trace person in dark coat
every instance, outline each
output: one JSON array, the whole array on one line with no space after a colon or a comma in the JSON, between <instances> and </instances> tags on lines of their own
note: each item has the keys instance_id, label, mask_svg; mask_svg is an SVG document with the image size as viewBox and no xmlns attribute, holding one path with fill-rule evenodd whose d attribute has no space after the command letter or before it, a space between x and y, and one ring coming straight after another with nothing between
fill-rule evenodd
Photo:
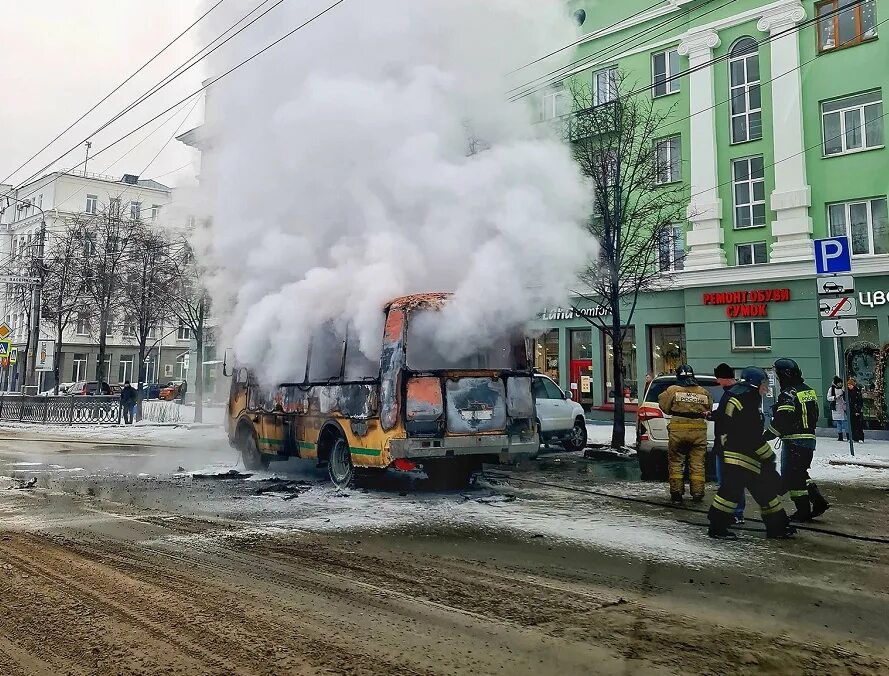
<instances>
[{"instance_id":1,"label":"person in dark coat","mask_svg":"<svg viewBox=\"0 0 889 676\"><path fill-rule=\"evenodd\" d=\"M133 423L133 411L136 404L136 391L127 379L125 382L121 392L121 405L124 419L124 423L129 425Z\"/></svg>"},{"instance_id":2,"label":"person in dark coat","mask_svg":"<svg viewBox=\"0 0 889 676\"><path fill-rule=\"evenodd\" d=\"M847 413L850 426L850 432L853 442L864 443L864 426L863 409L864 403L861 389L857 384L854 378L849 377L847 384L847 403L848 409Z\"/></svg>"}]
</instances>

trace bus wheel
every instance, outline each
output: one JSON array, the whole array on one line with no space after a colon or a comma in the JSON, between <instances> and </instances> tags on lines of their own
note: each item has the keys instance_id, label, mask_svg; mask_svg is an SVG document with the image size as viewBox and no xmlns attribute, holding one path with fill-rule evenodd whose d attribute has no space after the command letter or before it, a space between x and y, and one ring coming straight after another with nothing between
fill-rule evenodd
<instances>
[{"instance_id":1,"label":"bus wheel","mask_svg":"<svg viewBox=\"0 0 889 676\"><path fill-rule=\"evenodd\" d=\"M269 460L262 455L259 451L255 435L250 430L244 429L240 437L240 441L239 445L242 459L246 469L251 470L257 470L266 469L269 464Z\"/></svg>"},{"instance_id":2,"label":"bus wheel","mask_svg":"<svg viewBox=\"0 0 889 676\"><path fill-rule=\"evenodd\" d=\"M338 436L331 447L328 463L328 470L330 478L334 485L341 489L349 488L353 482L355 475L355 471L351 459L351 452L348 443L342 436Z\"/></svg>"}]
</instances>

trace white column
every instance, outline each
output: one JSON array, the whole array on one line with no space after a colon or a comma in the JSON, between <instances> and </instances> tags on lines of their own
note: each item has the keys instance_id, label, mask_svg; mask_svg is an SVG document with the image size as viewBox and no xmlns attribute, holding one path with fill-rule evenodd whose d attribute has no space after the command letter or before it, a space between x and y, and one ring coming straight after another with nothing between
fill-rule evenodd
<instances>
[{"instance_id":1,"label":"white column","mask_svg":"<svg viewBox=\"0 0 889 676\"><path fill-rule=\"evenodd\" d=\"M772 246L770 262L798 261L813 258L811 239L813 229L809 209L811 205L811 189L807 180L802 114L802 97L799 50L799 32L792 29L806 17L806 11L798 1L778 8L764 14L757 23L759 31L768 32L774 39L770 40L771 62L771 97L773 132L775 189L770 197L770 207L775 213L772 229L775 240Z\"/></svg>"},{"instance_id":2,"label":"white column","mask_svg":"<svg viewBox=\"0 0 889 676\"><path fill-rule=\"evenodd\" d=\"M686 145L690 147L691 189L692 198L687 210L687 217L692 226L687 235L686 270L726 267L726 257L723 247L724 237L721 225L722 204L718 196L717 152L715 118L713 66L707 64L712 58L713 50L720 45L720 37L712 29L686 33L678 48L679 54L688 56L691 71L688 82L690 102L690 123L691 137Z\"/></svg>"}]
</instances>

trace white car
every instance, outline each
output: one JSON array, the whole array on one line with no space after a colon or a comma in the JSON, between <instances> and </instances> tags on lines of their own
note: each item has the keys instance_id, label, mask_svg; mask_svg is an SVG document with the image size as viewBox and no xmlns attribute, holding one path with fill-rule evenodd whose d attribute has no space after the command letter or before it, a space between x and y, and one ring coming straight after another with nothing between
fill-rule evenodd
<instances>
[{"instance_id":1,"label":"white car","mask_svg":"<svg viewBox=\"0 0 889 676\"><path fill-rule=\"evenodd\" d=\"M563 392L553 380L542 374L535 373L533 377L532 390L536 408L539 432L541 443L547 444L553 442L560 443L567 451L579 451L585 449L587 442L587 429L583 407L572 399L570 395Z\"/></svg>"}]
</instances>

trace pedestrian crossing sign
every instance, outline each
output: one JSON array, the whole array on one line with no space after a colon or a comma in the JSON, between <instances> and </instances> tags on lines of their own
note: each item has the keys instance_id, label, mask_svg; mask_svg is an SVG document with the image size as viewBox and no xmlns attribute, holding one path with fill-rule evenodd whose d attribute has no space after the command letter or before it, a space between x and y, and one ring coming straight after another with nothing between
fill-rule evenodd
<instances>
[{"instance_id":1,"label":"pedestrian crossing sign","mask_svg":"<svg viewBox=\"0 0 889 676\"><path fill-rule=\"evenodd\" d=\"M9 351L9 364L17 364L18 349L17 347L12 347Z\"/></svg>"},{"instance_id":2,"label":"pedestrian crossing sign","mask_svg":"<svg viewBox=\"0 0 889 676\"><path fill-rule=\"evenodd\" d=\"M12 350L11 345L11 340L4 339L0 341L0 357L5 358L9 358Z\"/></svg>"}]
</instances>

